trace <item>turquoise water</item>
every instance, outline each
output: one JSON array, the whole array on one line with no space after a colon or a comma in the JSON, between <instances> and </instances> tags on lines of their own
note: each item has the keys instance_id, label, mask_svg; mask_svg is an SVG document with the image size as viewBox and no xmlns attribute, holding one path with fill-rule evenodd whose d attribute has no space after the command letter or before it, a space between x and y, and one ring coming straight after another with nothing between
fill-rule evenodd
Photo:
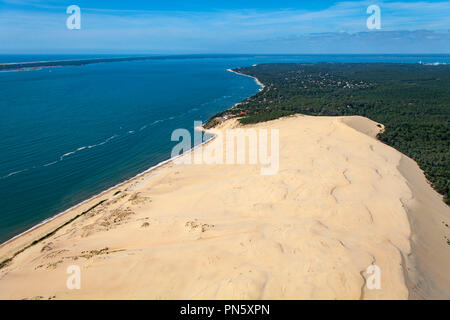
<instances>
[{"instance_id":1,"label":"turquoise water","mask_svg":"<svg viewBox=\"0 0 450 320\"><path fill-rule=\"evenodd\" d=\"M260 55L223 58L186 59L174 59L102 63L83 66L46 68L32 71L0 72L0 212L0 242L5 241L46 219L169 158L172 147L178 142L170 142L171 132L178 127L193 130L194 120L205 121L215 114L256 93L259 87L253 79L226 72L227 68L270 62L304 62L327 61L350 62L450 62L450 56L357 56L351 55L329 56L264 56ZM0 56L0 62L29 61L90 58L99 56Z\"/></svg>"}]
</instances>

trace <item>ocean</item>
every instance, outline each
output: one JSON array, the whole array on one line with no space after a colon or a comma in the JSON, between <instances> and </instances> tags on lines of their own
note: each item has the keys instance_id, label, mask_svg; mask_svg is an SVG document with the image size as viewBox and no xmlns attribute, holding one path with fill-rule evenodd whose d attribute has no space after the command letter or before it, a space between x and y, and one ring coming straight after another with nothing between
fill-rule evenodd
<instances>
[{"instance_id":1,"label":"ocean","mask_svg":"<svg viewBox=\"0 0 450 320\"><path fill-rule=\"evenodd\" d=\"M259 91L259 87L254 79L228 72L228 68L274 62L388 62L419 63L450 62L450 55L247 55L237 56L227 56L190 57L153 60L99 63L87 65L45 68L38 70L0 72L0 243L73 206L170 158L172 148L177 142L171 141L171 132L178 128L185 128L193 132L194 120L205 121L218 112L226 109ZM0 63L100 58L106 55L21 55L0 55Z\"/></svg>"}]
</instances>

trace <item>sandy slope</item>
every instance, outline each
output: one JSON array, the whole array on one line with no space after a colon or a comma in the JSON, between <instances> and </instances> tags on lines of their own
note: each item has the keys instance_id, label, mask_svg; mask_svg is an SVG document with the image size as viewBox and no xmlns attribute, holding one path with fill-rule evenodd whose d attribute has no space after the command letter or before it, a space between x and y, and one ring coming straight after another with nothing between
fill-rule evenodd
<instances>
[{"instance_id":1,"label":"sandy slope","mask_svg":"<svg viewBox=\"0 0 450 320\"><path fill-rule=\"evenodd\" d=\"M169 163L95 199L0 248L0 261L80 213L87 212L49 237L19 254L0 271L0 298L102 298L199 299L203 298L286 299L372 299L376 298L405 299L411 294L415 297L449 296L448 279L449 259L440 257L448 254L450 248L440 236L449 230L438 220L450 220L449 210L425 182L418 168L405 168L402 154L371 137L380 130L373 121L359 117L342 118L297 116L251 126L255 128L274 128L280 131L280 169L277 175L263 176L258 165L177 165ZM381 290L368 290L365 284L367 276L365 270L371 263L381 267ZM79 265L82 272L82 289L69 291L66 286L68 265ZM429 220L415 210L420 205L433 219ZM426 191L425 200L415 193ZM106 199L104 203L89 211L92 206ZM224 127L237 125L232 121L227 121ZM412 223L412 242L410 226L407 209ZM216 140L206 146L212 149Z\"/></svg>"}]
</instances>

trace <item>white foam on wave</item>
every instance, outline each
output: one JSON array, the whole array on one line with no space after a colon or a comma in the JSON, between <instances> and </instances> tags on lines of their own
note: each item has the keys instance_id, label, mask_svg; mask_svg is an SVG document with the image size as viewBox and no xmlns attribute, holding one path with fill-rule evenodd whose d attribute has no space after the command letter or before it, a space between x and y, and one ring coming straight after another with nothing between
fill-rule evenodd
<instances>
[{"instance_id":1,"label":"white foam on wave","mask_svg":"<svg viewBox=\"0 0 450 320\"><path fill-rule=\"evenodd\" d=\"M72 151L65 153L64 154L60 156L58 160L41 165L40 167L47 167L55 164L62 161L66 158L80 151L87 149L91 149L103 145L120 136L121 135L115 134L112 136L99 143L91 145L86 146L82 146ZM27 169L15 171L7 174L7 175L0 177L0 180L4 179L9 177L29 170L29 168L27 168ZM172 117L165 119L159 119L150 124L150 126L163 122L163 121L172 120L176 117L173 116ZM148 125L144 125L138 130L141 131L148 127ZM135 130L131 130L127 132L129 133L127 134L135 134ZM31 168L34 169L38 167L34 166Z\"/></svg>"}]
</instances>

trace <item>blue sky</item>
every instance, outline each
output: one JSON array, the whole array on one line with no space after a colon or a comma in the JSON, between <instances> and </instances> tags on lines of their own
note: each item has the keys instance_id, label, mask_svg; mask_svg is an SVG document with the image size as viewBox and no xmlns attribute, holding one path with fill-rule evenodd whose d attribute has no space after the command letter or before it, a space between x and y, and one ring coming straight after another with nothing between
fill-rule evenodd
<instances>
[{"instance_id":1,"label":"blue sky","mask_svg":"<svg viewBox=\"0 0 450 320\"><path fill-rule=\"evenodd\" d=\"M0 53L162 53L374 53L450 53L450 1L337 1L321 0L299 1L287 0L267 1L263 0L237 1L176 0L172 1L76 0L65 1L17 0L0 0ZM78 5L81 9L81 30L68 30L66 26L66 8L70 5ZM369 30L366 26L366 21L369 16L366 12L367 6L377 4L381 10L381 30Z\"/></svg>"}]
</instances>

